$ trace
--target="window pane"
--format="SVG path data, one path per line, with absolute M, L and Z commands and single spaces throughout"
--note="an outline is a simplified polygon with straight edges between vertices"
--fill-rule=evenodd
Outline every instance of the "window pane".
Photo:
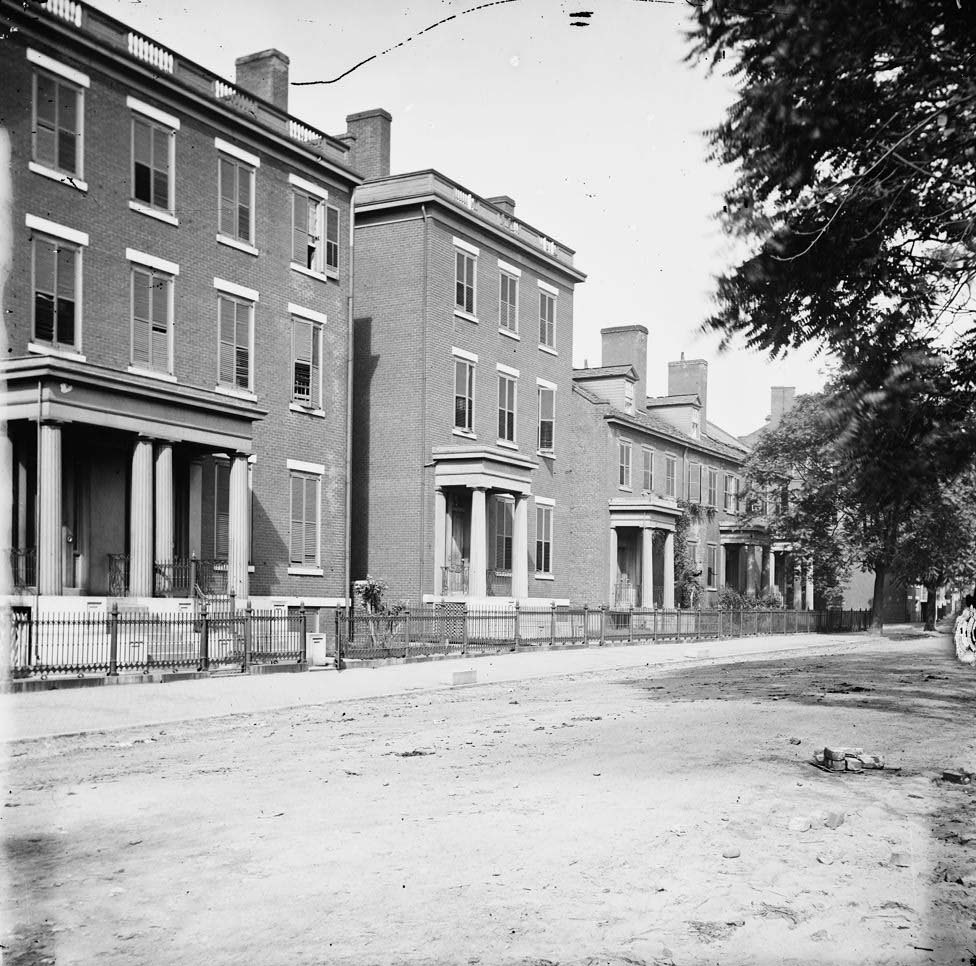
M 552 420 L 554 413 L 554 391 L 547 389 L 540 390 L 540 412 L 543 419 Z
M 35 292 L 34 301 L 34 312 L 35 338 L 42 341 L 54 341 L 54 300 L 51 295 L 40 292 Z
M 134 198 L 147 204 L 152 204 L 151 171 L 147 165 L 137 161 L 134 167 Z
M 70 248 L 60 248 L 57 253 L 57 293 L 59 297 L 73 300 L 75 293 L 75 270 L 76 252 Z
M 58 130 L 58 165 L 62 170 L 73 174 L 77 172 L 77 138 L 74 131 Z
M 303 559 L 304 531 L 304 493 L 303 478 L 293 475 L 291 479 L 291 511 L 290 560 L 294 563 L 301 563 Z
M 44 122 L 49 127 L 54 127 L 56 116 L 56 83 L 53 78 L 46 74 L 37 73 L 37 97 L 35 106 L 37 119 Z
M 168 172 L 169 168 L 170 138 L 173 134 L 161 128 L 155 127 L 153 130 L 153 166 L 157 171 Z
M 37 238 L 34 243 L 34 282 L 35 290 L 53 294 L 55 283 L 55 272 L 56 250 L 53 243 L 45 239 Z
M 221 198 L 232 202 L 236 202 L 236 169 L 233 163 L 221 157 L 219 166 L 220 178 L 220 192 Z
M 39 121 L 35 134 L 35 160 L 53 167 L 57 167 L 56 146 L 55 148 L 56 137 L 53 129 L 43 127 Z
M 237 215 L 237 237 L 244 241 L 250 242 L 251 238 L 250 225 L 250 207 L 244 204 L 239 204 Z
M 150 278 L 147 273 L 136 270 L 133 274 L 133 312 L 135 317 L 144 320 L 149 318 L 149 309 L 150 299 L 149 292 Z
M 153 173 L 153 198 L 152 202 L 154 206 L 168 211 L 170 206 L 169 197 L 169 177 L 167 171 L 161 171 L 157 169 Z
M 152 162 L 152 156 L 151 129 L 149 124 L 136 118 L 133 122 L 133 145 L 134 159 L 137 163 L 141 163 L 150 166 Z

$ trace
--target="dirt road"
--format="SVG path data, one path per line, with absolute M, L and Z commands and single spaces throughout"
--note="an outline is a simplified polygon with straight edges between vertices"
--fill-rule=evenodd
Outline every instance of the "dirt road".
M 907 647 L 866 653 L 799 656 L 695 669 L 612 671 L 248 715 L 158 728 L 13 745 L 2 819 L 10 880 L 4 907 L 4 964 L 283 964 L 342 963 L 587 964 L 976 963 L 976 792 L 935 779 L 945 767 L 976 766 L 974 674 L 954 661 L 944 639 L 925 638 Z M 901 771 L 828 776 L 806 763 L 816 748 L 834 742 L 878 752 Z

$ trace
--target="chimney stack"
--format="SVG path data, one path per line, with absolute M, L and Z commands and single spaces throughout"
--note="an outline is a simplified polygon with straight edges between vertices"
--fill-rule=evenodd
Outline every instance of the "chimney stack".
M 509 196 L 502 196 L 487 198 L 487 202 L 502 210 L 511 217 L 514 217 L 515 211 L 515 200 Z
M 350 145 L 349 165 L 369 180 L 386 177 L 390 175 L 390 143 L 392 116 L 384 109 L 373 109 L 346 116 L 347 132 L 341 139 Z
M 236 59 L 236 86 L 288 113 L 289 58 L 277 49 L 269 49 L 241 57 Z
M 795 400 L 795 387 L 779 387 L 773 386 L 771 390 L 771 399 L 769 425 L 774 429 L 793 405 Z
M 637 373 L 637 382 L 634 389 L 634 405 L 637 412 L 641 413 L 646 411 L 646 381 L 648 329 L 642 325 L 613 326 L 601 329 L 602 345 L 602 365 L 632 365 Z
M 708 366 L 707 361 L 699 359 L 693 360 L 685 360 L 683 352 L 681 360 L 669 362 L 668 367 L 668 395 L 697 395 L 701 403 L 700 423 L 702 432 L 706 433 L 707 409 L 707 374 Z

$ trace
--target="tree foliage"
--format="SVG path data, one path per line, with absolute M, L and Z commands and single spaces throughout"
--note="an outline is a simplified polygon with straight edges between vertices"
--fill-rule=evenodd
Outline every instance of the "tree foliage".
M 774 4 L 753 0 L 705 0 L 691 34 L 691 59 L 731 68 L 739 94 L 723 123 L 711 134 L 714 158 L 736 167 L 737 177 L 724 198 L 726 227 L 748 243 L 750 254 L 718 280 L 717 310 L 706 326 L 774 354 L 813 342 L 833 352 L 847 368 L 873 370 L 875 392 L 898 366 L 949 351 L 946 369 L 957 425 L 968 415 L 976 383 L 976 335 L 969 304 L 976 259 L 976 5 L 966 0 L 786 0 Z

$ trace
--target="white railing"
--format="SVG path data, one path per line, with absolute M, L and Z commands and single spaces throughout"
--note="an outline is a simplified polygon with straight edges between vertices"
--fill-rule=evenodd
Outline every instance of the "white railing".
M 474 210 L 476 204 L 474 196 L 470 193 L 466 192 L 459 188 L 455 187 L 454 192 L 454 198 L 455 202 L 472 210 Z
M 129 31 L 128 38 L 128 50 L 131 55 L 162 71 L 172 74 L 174 69 L 174 59 L 173 55 L 145 38 Z
M 47 10 L 52 14 L 62 19 L 71 23 L 77 27 L 81 27 L 82 13 L 81 5 L 73 0 L 47 0 L 42 8 Z
M 288 133 L 290 138 L 303 143 L 321 140 L 323 136 L 321 133 L 293 119 L 289 119 Z
M 246 95 L 237 88 L 220 79 L 214 79 L 214 95 L 217 100 L 228 101 L 234 106 L 241 110 L 252 114 L 256 112 L 257 105 L 256 101 Z
M 554 241 L 545 237 L 540 237 L 540 242 L 541 246 L 546 253 L 550 255 L 555 255 L 556 251 L 556 245 Z

